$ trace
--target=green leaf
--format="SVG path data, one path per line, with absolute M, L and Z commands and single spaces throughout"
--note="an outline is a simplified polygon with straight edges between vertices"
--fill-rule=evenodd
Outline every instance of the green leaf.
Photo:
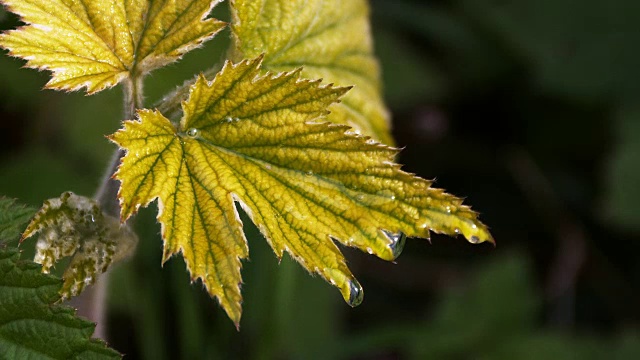
M 43 358 L 54 359 L 117 359 L 121 356 L 115 351 L 106 347 L 102 341 L 91 338 L 95 325 L 76 316 L 73 308 L 52 304 L 59 300 L 58 292 L 62 283 L 60 279 L 40 273 L 40 266 L 32 262 L 19 260 L 19 252 L 15 249 L 5 249 L 0 246 L 0 359 L 39 359 Z
M 8 242 L 17 240 L 29 219 L 34 215 L 35 209 L 18 204 L 12 199 L 0 197 L 0 242 L 4 241 Z
M 300 70 L 284 73 L 260 75 L 262 57 L 234 65 L 227 63 L 211 83 L 201 76 L 192 88 L 189 99 L 183 104 L 183 117 L 177 127 L 157 111 L 141 110 L 138 121 L 128 121 L 111 139 L 128 151 L 115 177 L 122 182 L 119 194 L 123 221 L 154 199 L 159 198 L 159 218 L 165 243 L 164 260 L 182 251 L 193 279 L 201 279 L 212 296 L 216 296 L 233 321 L 238 323 L 241 315 L 240 275 L 241 259 L 248 257 L 248 249 L 234 201 L 239 203 L 264 235 L 279 258 L 287 251 L 310 272 L 318 274 L 339 288 L 345 300 L 354 307 L 362 301 L 362 289 L 346 265 L 344 257 L 334 241 L 369 252 L 387 260 L 394 260 L 401 252 L 405 236 L 429 238 L 429 230 L 452 235 L 461 234 L 474 243 L 492 240 L 487 228 L 476 219 L 476 214 L 455 197 L 430 187 L 431 183 L 400 170 L 400 166 L 392 162 L 398 150 L 352 132 L 348 126 L 326 122 L 327 108 L 349 90 L 300 79 Z
M 324 80 L 338 85 L 355 87 L 341 101 L 330 107 L 331 113 L 328 118 L 332 122 L 349 125 L 359 132 L 391 145 L 393 140 L 390 134 L 389 114 L 382 100 L 379 65 L 373 55 L 373 44 L 370 31 L 368 6 L 366 0 L 269 0 L 239 1 L 231 0 L 234 47 L 232 59 L 238 61 L 244 58 L 254 58 L 264 53 L 264 69 L 277 72 L 290 71 L 303 66 L 302 77 Z
M 71 91 L 86 88 L 89 94 L 111 87 L 133 75 L 144 74 L 178 60 L 184 54 L 210 39 L 226 25 L 222 21 L 205 18 L 219 0 L 132 0 L 80 0 L 76 1 L 60 0 L 0 0 L 11 11 L 21 16 L 27 26 L 0 35 L 0 47 L 10 50 L 11 55 L 25 59 L 28 67 L 50 70 L 53 74 L 52 79 L 46 84 L 48 88 Z
M 42 272 L 48 273 L 51 267 L 62 258 L 72 256 L 71 261 L 63 275 L 64 282 L 60 294 L 64 300 L 78 295 L 89 285 L 93 284 L 98 276 L 103 273 L 114 263 L 132 254 L 137 242 L 137 236 L 126 226 L 120 226 L 118 219 L 103 213 L 98 205 L 94 200 L 74 194 L 70 192 L 65 192 L 58 198 L 46 200 L 43 206 L 36 214 L 21 237 L 25 239 L 39 233 L 34 262 L 42 264 Z

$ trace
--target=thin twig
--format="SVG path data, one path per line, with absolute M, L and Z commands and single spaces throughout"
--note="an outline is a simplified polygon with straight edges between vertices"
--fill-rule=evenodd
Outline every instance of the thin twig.
M 94 333 L 95 338 L 106 339 L 107 335 L 106 310 L 107 284 L 108 285 L 109 272 L 106 272 L 97 278 L 95 284 L 87 289 L 79 296 L 71 300 L 69 303 L 78 309 L 77 313 L 81 316 L 85 317 L 96 323 L 96 327 Z M 120 206 L 117 197 L 119 186 L 119 182 L 112 177 L 121 162 L 121 160 L 125 153 L 122 149 L 118 148 L 114 153 L 106 170 L 102 180 L 93 198 L 98 202 L 104 214 L 119 218 L 120 216 Z M 137 109 L 142 108 L 143 104 L 142 83 L 141 79 L 135 78 L 124 83 L 124 119 L 133 119 Z M 129 226 L 126 222 L 123 226 Z

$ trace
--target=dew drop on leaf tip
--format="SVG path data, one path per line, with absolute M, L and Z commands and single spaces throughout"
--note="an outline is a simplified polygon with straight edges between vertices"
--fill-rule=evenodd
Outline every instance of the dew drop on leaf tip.
M 389 247 L 391 249 L 394 259 L 398 257 L 402 253 L 404 246 L 406 242 L 406 236 L 403 232 L 393 233 L 386 230 L 382 230 L 385 236 L 390 240 Z
M 350 291 L 349 296 L 348 304 L 353 307 L 360 305 L 362 303 L 364 294 L 363 289 L 359 282 L 355 279 L 350 279 L 352 280 L 348 280 L 349 288 Z

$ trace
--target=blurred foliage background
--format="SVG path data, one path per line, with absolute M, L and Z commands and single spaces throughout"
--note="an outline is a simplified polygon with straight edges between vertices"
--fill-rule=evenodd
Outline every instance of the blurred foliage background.
M 640 140 L 640 2 L 633 0 L 372 0 L 373 32 L 384 73 L 385 95 L 392 111 L 397 144 L 406 147 L 399 159 L 406 169 L 427 178 L 437 178 L 437 185 L 465 198 L 492 229 L 499 246 L 471 246 L 461 239 L 434 236 L 432 242 L 410 239 L 396 265 L 345 248 L 352 269 L 366 290 L 365 302 L 354 310 L 345 305 L 337 291 L 320 279 L 311 277 L 287 257 L 279 264 L 266 243 L 245 218 L 252 258 L 244 264 L 244 312 L 239 333 L 199 283 L 191 284 L 182 259 L 174 258 L 161 268 L 161 243 L 153 206 L 140 212 L 135 224 L 141 240 L 135 257 L 111 271 L 108 302 L 108 332 L 110 344 L 131 359 L 545 359 L 640 359 Z M 119 128 L 121 93 L 117 88 L 92 97 L 41 90 L 48 75 L 20 68 L 23 62 L 0 55 L 0 193 L 34 206 L 67 190 L 91 196 L 115 147 L 103 137 Z M 229 37 L 228 30 L 205 47 L 188 55 L 182 62 L 156 72 L 145 82 L 148 107 L 167 91 L 222 59 Z M 0 29 L 14 28 L 19 21 L 0 8 Z M 222 5 L 217 16 L 228 16 Z M 34 242 L 22 245 L 28 253 Z

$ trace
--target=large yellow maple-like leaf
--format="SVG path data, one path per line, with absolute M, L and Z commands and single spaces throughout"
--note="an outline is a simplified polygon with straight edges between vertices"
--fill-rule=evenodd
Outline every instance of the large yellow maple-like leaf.
M 367 0 L 259 0 L 247 1 L 231 0 L 232 18 L 232 31 L 234 40 L 233 59 L 254 58 L 264 53 L 264 69 L 276 71 L 290 71 L 298 67 L 303 67 L 302 76 L 311 79 L 321 79 L 338 85 L 355 87 L 340 102 L 331 106 L 330 121 L 351 126 L 357 131 L 371 136 L 384 143 L 392 145 L 393 139 L 390 134 L 389 115 L 381 96 L 381 83 L 379 66 L 374 56 L 369 23 Z
M 183 117 L 177 126 L 157 111 L 141 110 L 137 121 L 125 121 L 124 128 L 110 137 L 127 152 L 115 176 L 121 183 L 119 194 L 123 221 L 155 198 L 159 199 L 159 218 L 165 243 L 164 260 L 181 251 L 193 278 L 201 278 L 211 295 L 216 296 L 236 325 L 241 315 L 240 260 L 248 256 L 247 244 L 234 202 L 239 203 L 264 235 L 279 258 L 286 251 L 312 273 L 316 273 L 339 288 L 348 304 L 357 305 L 362 299 L 362 289 L 346 265 L 344 257 L 334 241 L 366 251 L 387 260 L 396 259 L 402 247 L 404 235 L 428 238 L 430 230 L 453 235 L 460 233 L 472 242 L 493 241 L 487 228 L 476 219 L 476 215 L 457 198 L 430 187 L 431 183 L 400 170 L 400 166 L 392 162 L 397 150 L 349 131 L 347 126 L 326 122 L 327 108 L 349 89 L 322 85 L 320 81 L 300 80 L 300 70 L 286 73 L 260 75 L 261 58 L 232 65 L 229 61 L 210 83 L 202 75 L 193 86 L 188 100 L 183 103 Z
M 50 70 L 53 74 L 46 86 L 53 89 L 74 90 L 85 88 L 91 94 L 113 86 L 126 78 L 146 73 L 177 60 L 184 54 L 212 37 L 225 26 L 224 22 L 213 19 L 204 19 L 219 0 L 0 0 L 11 11 L 21 16 L 27 26 L 0 34 L 0 46 L 9 50 L 11 55 L 28 60 L 27 67 Z

